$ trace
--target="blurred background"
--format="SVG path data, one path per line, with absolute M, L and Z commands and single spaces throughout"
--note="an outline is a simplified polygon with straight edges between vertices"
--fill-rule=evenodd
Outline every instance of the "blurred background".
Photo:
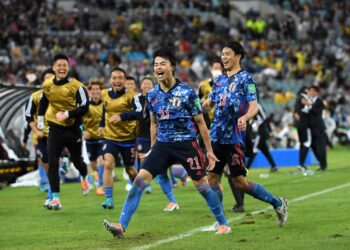
M 23 147 L 22 142 L 25 125 L 24 106 L 32 92 L 41 87 L 40 75 L 44 69 L 51 66 L 52 57 L 60 52 L 68 54 L 73 75 L 85 84 L 92 78 L 102 79 L 108 88 L 108 76 L 111 69 L 116 66 L 124 68 L 128 74 L 136 79 L 136 84 L 144 76 L 152 73 L 152 55 L 154 50 L 161 45 L 175 45 L 179 62 L 176 71 L 177 77 L 197 89 L 201 81 L 211 77 L 210 70 L 210 61 L 220 55 L 222 47 L 229 40 L 240 41 L 246 50 L 247 55 L 243 62 L 243 67 L 254 75 L 259 91 L 260 102 L 267 111 L 272 129 L 271 139 L 271 148 L 298 148 L 298 140 L 293 118 L 294 104 L 301 87 L 315 85 L 320 87 L 320 94 L 326 105 L 329 132 L 328 136 L 332 144 L 350 144 L 350 2 L 337 0 L 281 0 L 259 1 L 201 0 L 151 0 L 1 0 L 0 5 L 0 86 L 0 164 L 27 159 L 25 163 L 31 161 L 34 155 L 29 146 Z M 22 169 L 24 163 L 14 164 Z

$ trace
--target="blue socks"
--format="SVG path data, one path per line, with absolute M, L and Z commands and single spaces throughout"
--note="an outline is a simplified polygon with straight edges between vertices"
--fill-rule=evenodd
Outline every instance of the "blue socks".
M 223 196 L 222 191 L 219 185 L 214 185 L 212 188 L 212 189 L 217 195 L 221 203 L 223 202 Z
M 171 167 L 170 169 L 171 175 L 175 177 L 176 178 L 177 178 L 181 179 L 185 177 L 187 173 L 185 169 L 182 167 Z
M 104 187 L 104 189 L 105 195 L 107 199 L 109 198 L 113 198 L 113 187 Z
M 275 209 L 280 206 L 282 205 L 282 203 L 280 199 L 274 196 L 262 186 L 256 183 L 250 183 L 250 191 L 248 192 L 246 192 L 255 198 L 268 203 L 272 205 Z
M 134 181 L 133 185 L 127 196 L 123 206 L 119 221 L 122 226 L 123 230 L 125 231 L 130 221 L 133 214 L 136 210 L 140 202 L 141 197 L 143 192 L 145 188 L 149 186 L 149 184 L 145 183 L 143 179 L 141 177 L 137 176 Z
M 166 173 L 162 174 L 161 173 L 158 177 L 158 182 L 160 185 L 163 192 L 167 197 L 169 201 L 170 202 L 177 203 L 177 202 L 174 195 L 172 191 L 172 186 L 168 177 Z
M 38 170 L 40 178 L 40 183 L 45 184 L 43 183 L 48 183 L 48 180 L 46 171 L 44 166 L 43 165 L 39 165 L 38 168 Z
M 226 225 L 228 224 L 225 216 L 224 213 L 222 205 L 219 199 L 217 194 L 211 189 L 209 184 L 204 184 L 206 185 L 198 186 L 197 188 L 198 192 L 203 196 L 206 201 L 208 206 L 212 212 L 215 217 L 216 221 L 221 225 Z
M 99 187 L 103 186 L 103 177 L 104 169 L 103 165 L 101 165 L 97 167 L 98 177 L 98 185 Z
M 53 192 L 52 194 L 52 198 L 55 199 L 60 199 L 60 193 L 57 192 Z
M 47 193 L 47 198 L 46 199 L 52 200 L 53 199 L 53 195 L 51 191 L 51 190 L 50 186 Z

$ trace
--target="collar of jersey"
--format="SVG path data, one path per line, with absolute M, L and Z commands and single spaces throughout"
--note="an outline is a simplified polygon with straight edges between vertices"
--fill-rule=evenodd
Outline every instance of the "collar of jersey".
M 97 103 L 95 102 L 91 99 L 90 100 L 90 104 L 92 105 L 96 105 L 96 106 L 102 103 L 102 102 L 101 98 L 100 101 L 99 99 Z
M 226 72 L 225 75 L 228 77 L 226 78 L 231 78 L 235 76 L 239 73 L 243 71 L 242 67 L 240 70 L 231 76 L 228 76 Z
M 121 96 L 126 93 L 126 89 L 124 88 L 119 91 L 115 92 L 114 91 L 112 88 L 109 92 L 109 96 L 113 99 L 117 98 Z
M 176 88 L 181 81 L 178 79 L 176 79 L 176 83 L 173 85 L 175 86 L 173 86 L 166 92 L 163 90 L 162 91 L 161 87 L 159 83 L 159 90 L 164 93 L 170 93 L 174 88 Z
M 59 80 L 55 79 L 57 78 L 55 76 L 53 80 L 54 84 L 59 85 L 63 85 L 69 82 L 71 79 L 68 75 L 66 78 Z

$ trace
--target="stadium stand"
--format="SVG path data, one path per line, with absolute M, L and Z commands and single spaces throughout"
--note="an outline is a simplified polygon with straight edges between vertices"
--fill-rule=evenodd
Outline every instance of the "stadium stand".
M 38 78 L 42 70 L 46 68 L 55 53 L 62 52 L 68 54 L 74 71 L 78 73 L 81 81 L 86 82 L 92 77 L 103 79 L 111 68 L 118 65 L 126 69 L 128 73 L 139 78 L 151 72 L 151 56 L 154 49 L 161 43 L 174 45 L 177 49 L 177 56 L 180 62 L 177 73 L 180 78 L 195 87 L 203 79 L 209 77 L 208 65 L 211 58 L 220 55 L 220 49 L 226 40 L 240 40 L 247 49 L 247 59 L 243 62 L 244 68 L 253 73 L 259 85 L 261 101 L 270 114 L 277 132 L 283 129 L 280 125 L 281 118 L 286 107 L 293 107 L 297 91 L 303 86 L 317 85 L 321 87 L 321 95 L 326 102 L 342 139 L 348 134 L 350 123 L 350 3 L 346 1 L 278 0 L 256 1 L 240 1 L 218 0 L 208 1 L 192 0 L 188 1 L 132 0 L 87 0 L 41 1 L 2 0 L 0 4 L 0 46 L 0 82 L 15 85 L 35 86 L 40 84 Z M 9 126 L 15 110 L 20 110 L 21 103 L 13 100 L 5 101 L 1 98 L 1 108 L 11 107 L 0 120 L 3 129 Z M 22 90 L 16 94 L 20 99 L 26 96 Z M 6 95 L 13 90 L 2 90 Z

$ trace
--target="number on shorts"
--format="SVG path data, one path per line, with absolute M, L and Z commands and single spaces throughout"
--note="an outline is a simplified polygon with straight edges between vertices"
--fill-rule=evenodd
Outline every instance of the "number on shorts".
M 187 158 L 187 161 L 190 165 L 190 169 L 193 170 L 199 170 L 201 169 L 201 165 L 199 163 L 197 155 L 196 157 L 192 158 L 188 157 L 190 158 Z

